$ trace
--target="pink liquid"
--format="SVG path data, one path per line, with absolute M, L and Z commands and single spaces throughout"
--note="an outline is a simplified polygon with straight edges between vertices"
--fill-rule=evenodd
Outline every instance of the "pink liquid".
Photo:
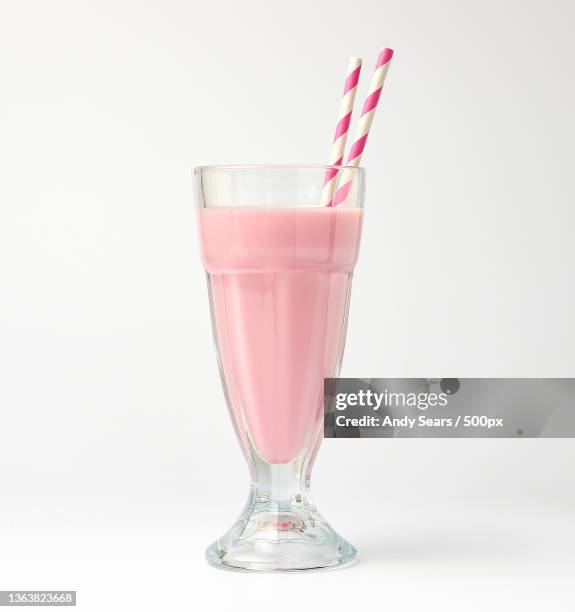
M 200 210 L 200 228 L 203 261 L 209 275 L 213 316 L 228 401 L 238 436 L 245 452 L 249 454 L 249 440 L 261 456 L 270 463 L 286 463 L 313 447 L 321 430 L 323 411 L 323 378 L 334 375 L 343 347 L 351 273 L 357 258 L 362 216 L 359 209 L 329 208 L 214 208 Z

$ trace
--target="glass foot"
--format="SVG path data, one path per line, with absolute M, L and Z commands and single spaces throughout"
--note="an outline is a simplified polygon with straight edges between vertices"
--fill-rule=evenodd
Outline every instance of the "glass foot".
M 350 564 L 356 558 L 356 549 L 337 534 L 311 504 L 309 495 L 302 496 L 296 495 L 290 502 L 290 508 L 281 509 L 268 498 L 257 496 L 254 487 L 242 515 L 225 535 L 210 546 L 206 552 L 206 558 L 212 566 L 230 570 L 257 571 L 286 571 L 315 570 L 339 567 Z

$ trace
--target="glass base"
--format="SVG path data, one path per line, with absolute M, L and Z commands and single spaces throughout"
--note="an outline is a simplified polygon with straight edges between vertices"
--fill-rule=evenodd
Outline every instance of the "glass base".
M 268 500 L 258 499 L 253 488 L 247 505 L 240 517 L 228 532 L 209 547 L 206 552 L 206 557 L 210 565 L 224 569 L 250 571 L 288 571 L 317 570 L 344 566 L 353 562 L 356 556 L 355 548 L 337 534 L 317 511 L 300 500 L 295 500 L 296 507 L 286 512 L 272 509 Z M 306 501 L 310 501 L 307 494 Z
M 301 475 L 305 473 L 301 460 L 286 464 L 270 464 L 255 456 L 255 481 L 252 485 L 246 506 L 238 519 L 225 535 L 212 544 L 206 551 L 206 558 L 211 565 L 222 569 L 252 571 L 287 571 L 316 570 L 341 567 L 354 561 L 356 554 L 355 548 L 335 532 L 314 506 L 309 489 L 309 480 Z

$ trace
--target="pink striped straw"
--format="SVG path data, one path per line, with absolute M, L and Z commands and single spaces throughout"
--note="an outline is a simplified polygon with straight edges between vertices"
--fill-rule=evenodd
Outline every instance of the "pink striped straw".
M 393 54 L 393 50 L 389 48 L 381 48 L 369 86 L 367 96 L 364 102 L 360 119 L 354 136 L 354 140 L 349 152 L 346 165 L 356 167 L 360 165 L 361 159 L 380 98 L 387 73 Z M 341 204 L 347 199 L 352 185 L 353 177 L 353 171 L 344 169 L 341 175 L 340 182 L 333 201 L 333 207 Z
M 362 58 L 352 57 L 349 62 L 345 84 L 339 110 L 338 121 L 336 128 L 328 165 L 335 166 L 341 166 L 343 162 L 343 158 L 353 109 L 362 62 Z M 321 204 L 325 206 L 331 206 L 336 185 L 338 170 L 334 168 L 329 168 L 326 172 L 324 183 L 321 196 Z

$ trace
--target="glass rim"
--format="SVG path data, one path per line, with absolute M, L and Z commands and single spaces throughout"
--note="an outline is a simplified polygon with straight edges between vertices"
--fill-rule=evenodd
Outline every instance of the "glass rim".
M 246 164 L 204 165 L 193 167 L 193 173 L 197 174 L 204 171 L 214 171 L 219 172 L 249 170 L 261 170 L 265 169 L 276 170 L 328 170 L 361 172 L 365 171 L 363 166 L 340 165 L 322 164 L 280 164 Z

